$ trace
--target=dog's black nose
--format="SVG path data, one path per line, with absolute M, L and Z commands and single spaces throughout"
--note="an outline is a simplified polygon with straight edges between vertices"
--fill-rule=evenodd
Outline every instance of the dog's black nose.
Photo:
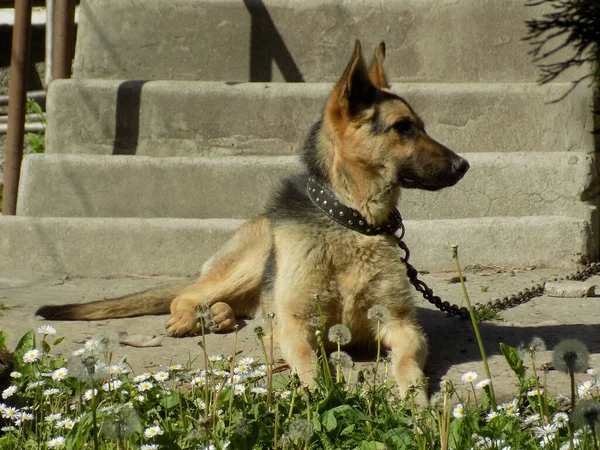
M 470 167 L 470 166 L 467 160 L 463 158 L 459 157 L 458 157 L 453 161 L 452 166 L 454 172 L 461 175 L 462 176 L 467 172 Z

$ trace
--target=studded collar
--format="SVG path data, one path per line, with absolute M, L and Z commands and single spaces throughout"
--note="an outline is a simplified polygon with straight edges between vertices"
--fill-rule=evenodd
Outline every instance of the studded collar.
M 345 205 L 337 199 L 330 189 L 311 177 L 307 183 L 307 192 L 308 196 L 313 203 L 331 219 L 337 222 L 345 227 L 362 234 L 371 236 L 381 234 L 395 234 L 398 229 L 403 229 L 402 223 L 402 219 L 398 210 L 394 207 L 387 220 L 380 224 L 371 224 L 357 211 Z

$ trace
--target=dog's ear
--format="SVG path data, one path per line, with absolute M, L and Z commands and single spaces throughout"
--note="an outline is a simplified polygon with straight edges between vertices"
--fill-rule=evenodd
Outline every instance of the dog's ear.
M 350 118 L 354 116 L 368 105 L 372 103 L 375 89 L 369 77 L 367 69 L 361 54 L 361 44 L 357 39 L 353 54 L 342 76 L 334 88 L 329 98 L 327 105 L 327 112 L 330 116 L 339 120 L 345 117 Z
M 373 59 L 369 67 L 368 71 L 368 75 L 370 80 L 374 86 L 380 89 L 384 89 L 389 88 L 388 82 L 383 63 L 385 59 L 385 53 L 386 51 L 385 42 L 382 41 L 377 45 Z

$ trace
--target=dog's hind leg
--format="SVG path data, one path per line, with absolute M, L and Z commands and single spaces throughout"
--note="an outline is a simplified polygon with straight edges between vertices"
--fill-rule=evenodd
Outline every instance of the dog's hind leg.
M 244 224 L 232 237 L 203 267 L 202 273 L 197 282 L 186 289 L 174 299 L 170 306 L 171 316 L 166 326 L 169 333 L 180 336 L 184 335 L 197 334 L 200 330 L 198 315 L 204 308 L 211 310 L 215 331 L 228 331 L 234 327 L 236 317 L 251 315 L 257 310 L 261 292 L 264 267 L 270 253 L 273 243 L 272 231 L 270 221 L 265 217 L 259 217 Z

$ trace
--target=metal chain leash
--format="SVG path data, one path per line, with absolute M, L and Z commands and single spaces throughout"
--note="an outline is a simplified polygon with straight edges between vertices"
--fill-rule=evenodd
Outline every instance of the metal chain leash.
M 411 283 L 420 294 L 437 308 L 451 316 L 459 317 L 465 319 L 469 319 L 469 313 L 468 309 L 442 300 L 439 296 L 433 294 L 433 290 L 424 282 L 418 278 L 418 271 L 409 263 L 410 253 L 408 247 L 403 240 L 405 229 L 403 223 L 401 223 L 399 229 L 400 236 L 396 236 L 397 240 L 397 245 L 405 252 L 405 256 L 401 258 L 407 269 L 407 274 Z M 539 283 L 514 294 L 501 298 L 503 299 L 496 298 L 485 304 L 476 304 L 473 309 L 477 316 L 477 311 L 487 308 L 491 308 L 497 311 L 509 309 L 528 302 L 536 297 L 542 296 L 544 292 L 544 284 Z M 583 281 L 594 275 L 600 273 L 600 262 L 591 262 L 574 273 L 565 277 L 556 277 L 550 281 L 570 280 L 575 281 Z

